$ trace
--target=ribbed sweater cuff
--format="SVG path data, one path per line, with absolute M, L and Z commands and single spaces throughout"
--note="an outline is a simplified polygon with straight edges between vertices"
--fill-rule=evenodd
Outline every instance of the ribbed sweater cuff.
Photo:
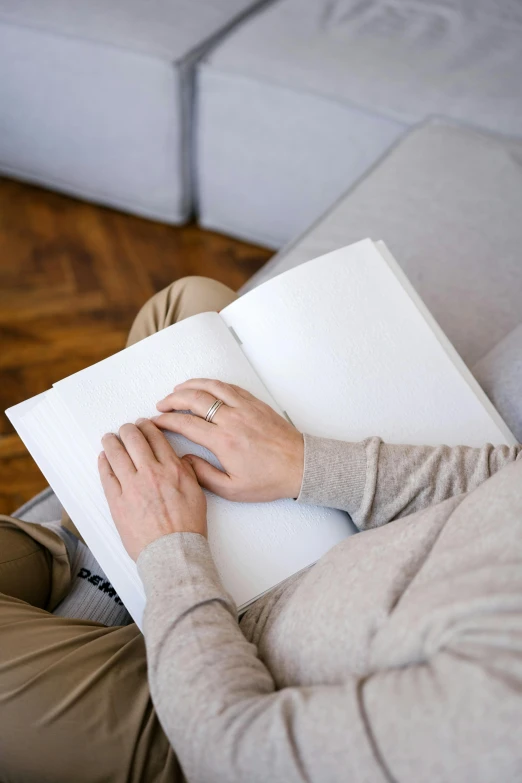
M 348 443 L 330 439 L 321 438 L 304 434 L 304 468 L 302 486 L 297 502 L 318 505 L 345 510 L 351 515 L 356 514 L 362 502 L 367 472 L 366 452 L 364 443 Z
M 195 533 L 174 533 L 158 539 L 143 550 L 137 561 L 138 570 L 144 585 L 147 602 L 145 617 L 145 627 L 152 614 L 167 616 L 170 622 L 174 622 L 183 615 L 198 605 L 216 601 L 226 605 L 234 616 L 236 611 L 232 600 L 223 587 L 213 560 L 208 542 L 203 536 Z

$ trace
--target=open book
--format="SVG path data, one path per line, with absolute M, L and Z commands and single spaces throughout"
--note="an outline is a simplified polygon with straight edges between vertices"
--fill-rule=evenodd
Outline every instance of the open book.
M 135 564 L 127 555 L 112 521 L 98 476 L 97 460 L 104 432 L 117 432 L 122 423 L 157 414 L 155 403 L 169 393 L 175 385 L 195 376 L 215 378 L 242 386 L 290 419 L 301 432 L 353 442 L 375 434 L 389 442 L 417 444 L 455 444 L 514 443 L 515 439 L 420 300 L 383 243 L 364 240 L 314 260 L 272 279 L 218 312 L 200 314 L 172 326 L 95 365 L 54 384 L 51 390 L 7 410 L 8 416 L 137 623 L 141 626 L 145 597 Z M 286 578 L 309 565 L 355 530 L 347 514 L 337 510 L 301 505 L 292 499 L 262 504 L 233 503 L 208 494 L 208 538 L 223 584 L 241 608 Z M 220 466 L 212 454 L 180 437 L 167 435 L 178 454 L 193 452 Z

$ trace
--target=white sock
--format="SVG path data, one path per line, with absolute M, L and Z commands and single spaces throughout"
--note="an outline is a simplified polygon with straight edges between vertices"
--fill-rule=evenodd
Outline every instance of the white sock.
M 52 613 L 58 616 L 96 622 L 109 626 L 128 625 L 132 619 L 110 582 L 89 549 L 71 532 L 65 528 L 58 522 L 49 522 L 42 525 L 52 530 L 64 541 L 71 565 L 71 588 L 67 596 L 55 609 Z

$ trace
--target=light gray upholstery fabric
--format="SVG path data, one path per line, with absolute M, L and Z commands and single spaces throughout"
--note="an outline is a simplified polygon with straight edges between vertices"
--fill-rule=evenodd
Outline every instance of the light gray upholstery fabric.
M 412 131 L 362 181 L 301 237 L 274 258 L 251 279 L 243 291 L 298 264 L 365 237 L 384 240 L 432 313 L 470 368 L 522 321 L 522 144 L 505 144 L 494 138 L 452 126 L 431 123 Z
M 199 215 L 201 224 L 275 248 L 301 232 L 351 185 L 406 129 L 402 124 L 330 99 L 236 75 L 224 74 L 206 65 L 198 74 L 197 157 Z
M 473 367 L 473 373 L 518 439 L 522 443 L 522 322 Z
M 36 0 L 0 0 L 0 19 L 11 24 L 27 26 L 58 35 L 105 44 L 175 62 L 179 62 L 206 43 L 244 12 L 263 4 L 258 0 L 153 0 Z
M 34 497 L 17 510 L 13 512 L 13 516 L 28 522 L 43 523 L 61 519 L 62 508 L 56 496 L 50 487 L 49 487 Z
M 169 222 L 183 222 L 192 210 L 192 91 L 194 62 L 218 36 L 246 11 L 258 5 L 260 0 L 125 0 L 46 0 L 0 0 L 0 171 L 21 178 L 128 211 Z
M 2 131 L 0 135 L 0 172 L 134 213 L 171 222 L 181 222 L 187 217 L 190 206 L 189 177 L 184 165 L 186 150 L 181 102 L 183 87 L 179 72 L 168 62 L 67 37 L 56 37 L 33 29 L 0 25 L 0 96 Z
M 288 269 L 344 245 L 368 236 L 386 241 L 413 284 L 518 438 L 522 439 L 522 241 L 522 143 L 510 143 L 452 126 L 431 123 L 411 131 L 386 157 L 381 163 L 313 225 L 306 233 L 272 259 L 242 288 L 243 292 Z
M 208 62 L 220 72 L 240 74 L 329 97 L 411 124 L 422 121 L 430 113 L 509 135 L 522 135 L 521 120 L 522 90 L 522 4 L 517 0 L 368 0 L 281 0 L 244 23 L 209 55 Z
M 402 130 L 435 115 L 463 124 L 522 138 L 522 4 L 517 0 L 335 0 L 280 0 L 244 22 L 209 54 L 199 71 L 198 110 L 198 185 L 201 220 L 205 225 L 280 247 L 306 225 L 316 208 L 325 209 L 339 195 L 341 179 L 347 189 L 390 145 Z

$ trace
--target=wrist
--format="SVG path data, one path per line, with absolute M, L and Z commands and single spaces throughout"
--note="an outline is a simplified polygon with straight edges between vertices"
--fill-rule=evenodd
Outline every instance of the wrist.
M 301 432 L 297 432 L 295 437 L 291 456 L 288 462 L 289 468 L 287 476 L 287 481 L 285 497 L 296 499 L 300 493 L 303 479 L 304 469 L 304 438 Z

